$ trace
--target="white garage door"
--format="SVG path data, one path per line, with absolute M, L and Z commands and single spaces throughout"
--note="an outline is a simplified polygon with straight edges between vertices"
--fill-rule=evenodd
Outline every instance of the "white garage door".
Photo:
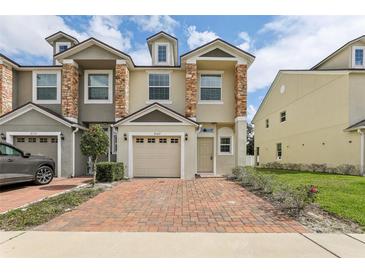
M 179 137 L 148 137 L 142 136 L 133 138 L 133 173 L 134 177 L 180 177 L 180 164 L 181 146 Z
M 20 149 L 33 155 L 43 155 L 47 156 L 51 158 L 55 161 L 55 168 L 57 169 L 57 144 L 58 140 L 57 136 L 14 136 L 14 146 Z M 57 170 L 56 170 L 54 175 L 57 175 Z

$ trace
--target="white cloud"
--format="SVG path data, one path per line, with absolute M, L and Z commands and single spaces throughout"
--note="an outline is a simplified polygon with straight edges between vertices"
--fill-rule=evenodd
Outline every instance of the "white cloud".
M 89 23 L 88 28 L 88 35 L 96 38 L 110 45 L 123 51 L 131 49 L 131 36 L 132 36 L 130 32 L 125 32 L 123 33 L 119 31 L 118 27 L 122 22 L 122 18 L 117 16 L 93 16 Z
M 206 31 L 200 32 L 196 30 L 196 26 L 189 26 L 187 30 L 187 34 L 188 38 L 187 43 L 190 49 L 194 49 L 195 48 L 211 41 L 219 37 L 217 34 L 211 31 Z
M 155 15 L 151 15 L 153 16 L 135 16 L 131 17 L 131 20 L 137 24 L 143 31 L 154 32 L 164 31 L 168 33 L 173 34 L 174 29 L 179 25 L 178 21 L 177 21 L 170 16 L 166 15 L 161 16 Z
M 323 59 L 331 53 L 349 41 L 364 34 L 365 26 L 365 16 L 353 16 L 349 17 L 341 16 L 282 16 L 276 18 L 264 26 L 258 34 L 258 37 L 269 34 L 274 36 L 273 41 L 253 52 L 256 57 L 256 59 L 249 71 L 249 91 L 252 92 L 262 88 L 267 88 L 273 80 L 279 69 L 308 69 Z
M 152 64 L 152 60 L 148 49 L 147 45 L 137 45 L 136 47 L 137 49 L 131 52 L 130 53 L 131 56 L 133 60 L 136 65 L 150 65 Z
M 250 37 L 248 33 L 246 32 L 240 32 L 238 36 L 239 36 L 239 37 L 242 41 L 242 43 L 238 45 L 239 49 L 240 47 L 241 49 L 246 51 L 250 49 L 251 38 Z
M 256 113 L 257 111 L 257 110 L 254 105 L 249 105 L 247 109 L 247 119 L 250 123 Z
M 92 36 L 105 42 L 121 50 L 127 50 L 131 48 L 131 34 L 127 32 L 122 34 L 118 28 L 122 21 L 122 17 L 106 16 L 94 16 L 88 21 L 84 31 L 78 32 L 67 25 L 62 17 L 56 16 L 0 16 L 0 51 L 8 55 L 17 55 L 22 54 L 48 58 L 49 63 L 52 58 L 52 49 L 44 38 L 58 31 L 62 31 L 75 37 L 81 41 Z

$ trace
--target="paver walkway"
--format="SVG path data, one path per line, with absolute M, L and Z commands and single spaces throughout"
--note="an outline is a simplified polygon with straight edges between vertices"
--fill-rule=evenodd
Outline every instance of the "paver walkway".
M 236 184 L 221 178 L 208 178 L 192 181 L 185 181 L 177 179 L 141 179 L 122 183 L 108 191 L 102 193 L 78 207 L 77 209 L 64 214 L 37 228 L 35 230 L 63 231 L 116 231 L 173 232 L 307 232 L 308 230 L 295 221 L 281 214 L 265 201 Z
M 2 186 L 0 186 L 0 213 L 7 211 L 11 209 L 17 208 L 22 206 L 39 200 L 65 191 L 73 188 L 85 183 L 91 179 L 88 177 L 78 177 L 76 178 L 55 178 L 50 184 L 46 185 L 35 185 L 30 182 L 28 183 L 17 184 Z

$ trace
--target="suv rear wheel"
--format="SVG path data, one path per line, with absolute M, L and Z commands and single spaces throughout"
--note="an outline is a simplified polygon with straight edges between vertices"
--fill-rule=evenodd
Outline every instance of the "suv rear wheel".
M 35 183 L 41 185 L 49 184 L 52 180 L 54 175 L 52 168 L 51 168 L 48 166 L 42 166 L 38 168 L 35 175 Z

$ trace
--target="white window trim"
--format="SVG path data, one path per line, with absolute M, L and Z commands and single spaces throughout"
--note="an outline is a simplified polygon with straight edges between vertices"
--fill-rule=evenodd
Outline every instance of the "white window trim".
M 282 143 L 276 143 L 276 160 L 281 161 L 283 156 L 283 147 Z M 279 158 L 278 153 L 278 144 L 281 144 L 281 155 Z
M 279 119 L 280 123 L 285 123 L 287 120 L 287 111 L 281 111 L 279 115 Z M 285 119 L 283 122 L 281 119 L 281 114 L 284 113 L 285 113 Z
M 69 49 L 71 46 L 71 42 L 56 42 L 56 48 L 55 52 L 56 54 L 60 52 L 59 48 L 60 46 L 64 46 L 65 44 Z
M 113 71 L 111 70 L 85 70 L 84 75 L 84 104 L 112 104 L 113 102 Z M 108 74 L 108 98 L 107 100 L 89 99 L 88 96 L 88 78 L 89 74 Z
M 222 135 L 218 137 L 218 155 L 233 155 L 234 148 L 233 145 L 233 136 L 230 136 Z M 230 152 L 221 152 L 221 138 L 229 138 L 230 140 Z
M 223 76 L 224 72 L 222 71 L 200 71 L 198 72 L 199 76 L 199 97 L 198 104 L 221 104 L 225 103 L 223 101 Z M 220 97 L 222 99 L 218 100 L 202 100 L 201 97 L 201 87 L 202 87 L 201 83 L 202 79 L 202 75 L 210 75 L 208 74 L 217 75 L 217 74 L 221 75 L 221 81 L 220 90 L 221 88 Z
M 61 71 L 47 70 L 37 70 L 32 72 L 32 102 L 39 104 L 60 104 L 61 102 Z M 56 99 L 54 100 L 38 100 L 37 97 L 37 75 L 40 74 L 55 74 L 57 79 L 56 88 Z
M 365 68 L 365 46 L 353 46 L 352 49 L 352 67 L 355 68 Z M 363 65 L 356 65 L 355 62 L 355 52 L 358 48 L 359 49 L 363 50 Z
M 169 71 L 148 71 L 147 74 L 147 99 L 146 104 L 151 104 L 157 102 L 163 104 L 172 104 L 171 95 L 171 72 Z M 169 99 L 167 100 L 158 100 L 150 99 L 149 87 L 150 89 L 149 80 L 150 74 L 168 74 L 169 76 Z M 159 87 L 157 86 L 151 86 L 154 87 Z
M 155 45 L 155 56 L 156 64 L 161 65 L 169 65 L 170 63 L 170 47 L 169 43 L 163 42 L 156 42 Z M 158 57 L 158 50 L 159 46 L 166 46 L 166 62 L 159 62 Z

